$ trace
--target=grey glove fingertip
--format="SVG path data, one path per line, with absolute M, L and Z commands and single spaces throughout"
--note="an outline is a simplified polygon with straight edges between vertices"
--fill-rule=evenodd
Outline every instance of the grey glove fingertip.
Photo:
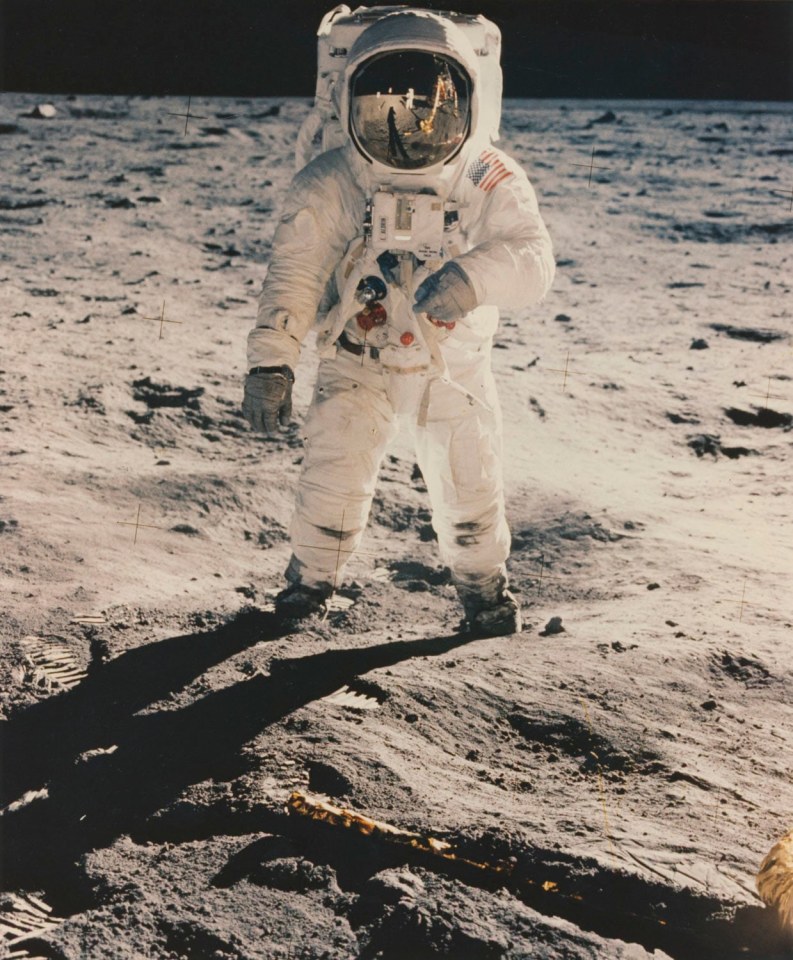
M 432 305 L 435 299 L 435 291 L 428 293 L 413 304 L 413 310 L 416 312 L 433 312 L 433 308 Z

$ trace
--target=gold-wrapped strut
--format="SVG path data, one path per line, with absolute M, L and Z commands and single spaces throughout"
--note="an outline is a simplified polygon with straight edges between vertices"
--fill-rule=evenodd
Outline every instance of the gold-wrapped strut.
M 365 836 L 371 836 L 477 869 L 488 873 L 509 876 L 515 867 L 512 862 L 498 861 L 492 863 L 476 861 L 459 855 L 450 843 L 417 833 L 406 831 L 391 825 L 334 805 L 322 799 L 310 797 L 300 791 L 295 791 L 289 797 L 288 806 L 289 812 L 335 826 L 353 830 Z M 543 887 L 547 890 L 556 888 L 554 883 Z
M 793 829 L 774 845 L 764 859 L 756 877 L 756 885 L 762 899 L 770 907 L 776 910 L 783 927 L 793 934 Z

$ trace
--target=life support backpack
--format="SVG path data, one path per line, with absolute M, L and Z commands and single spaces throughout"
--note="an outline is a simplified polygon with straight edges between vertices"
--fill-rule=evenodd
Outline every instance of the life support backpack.
M 337 116 L 333 98 L 334 87 L 343 75 L 349 52 L 358 36 L 375 22 L 392 13 L 417 9 L 404 5 L 365 7 L 360 6 L 353 10 L 345 4 L 340 4 L 324 15 L 318 30 L 318 65 L 315 97 L 313 106 L 300 128 L 296 144 L 295 167 L 297 172 L 319 154 L 342 145 L 347 139 Z M 432 10 L 433 14 L 450 20 L 467 35 L 480 63 L 480 84 L 484 95 L 500 108 L 502 89 L 502 77 L 500 63 L 501 35 L 499 28 L 483 16 Z M 497 131 L 492 139 L 497 139 Z

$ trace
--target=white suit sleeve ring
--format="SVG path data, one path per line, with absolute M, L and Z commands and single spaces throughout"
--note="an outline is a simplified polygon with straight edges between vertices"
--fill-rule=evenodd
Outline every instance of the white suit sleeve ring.
M 478 306 L 477 298 L 471 282 L 462 267 L 454 261 L 450 261 L 422 282 L 416 290 L 413 309 L 418 312 L 423 312 L 440 321 L 452 321 L 465 316 Z

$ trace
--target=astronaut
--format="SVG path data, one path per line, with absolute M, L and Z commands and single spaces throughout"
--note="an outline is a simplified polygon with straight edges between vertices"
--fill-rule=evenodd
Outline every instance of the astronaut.
M 272 437 L 289 424 L 293 378 L 305 336 L 316 326 L 320 366 L 303 433 L 305 449 L 290 532 L 292 555 L 285 573 L 288 584 L 276 598 L 276 611 L 288 621 L 323 613 L 364 533 L 383 455 L 400 427 L 409 429 L 429 495 L 441 559 L 449 568 L 465 612 L 464 627 L 474 635 L 497 636 L 521 630 L 520 607 L 509 590 L 505 565 L 511 547 L 503 495 L 501 410 L 491 369 L 491 348 L 501 309 L 517 311 L 539 302 L 551 286 L 555 267 L 551 243 L 527 175 L 511 158 L 491 145 L 497 135 L 501 90 L 484 84 L 478 55 L 465 32 L 449 18 L 428 11 L 402 8 L 375 21 L 356 38 L 333 96 L 345 142 L 316 157 L 293 178 L 275 236 L 268 273 L 262 287 L 256 324 L 250 334 L 243 411 L 252 426 Z

